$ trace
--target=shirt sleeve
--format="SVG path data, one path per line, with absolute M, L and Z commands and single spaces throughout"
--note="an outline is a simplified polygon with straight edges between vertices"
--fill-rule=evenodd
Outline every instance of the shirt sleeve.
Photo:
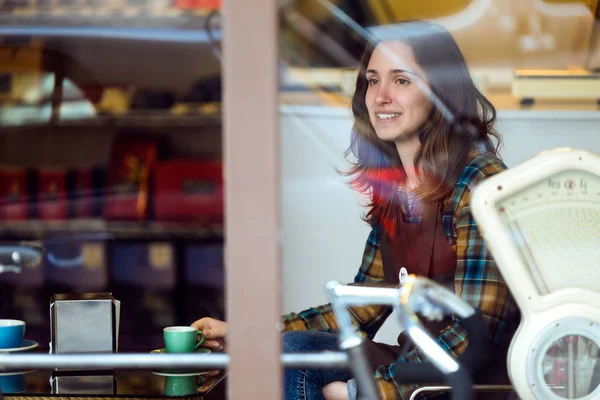
M 478 229 L 472 214 L 469 203 L 472 186 L 465 186 L 464 190 L 458 198 L 458 205 L 454 221 L 457 261 L 455 276 L 455 289 L 457 296 L 481 311 L 489 332 L 489 343 L 485 358 L 487 360 L 493 357 L 498 343 L 510 334 L 509 323 L 515 320 L 518 311 L 507 286 Z M 424 362 L 425 356 L 416 347 L 401 355 L 393 364 L 381 366 L 376 370 L 375 379 L 382 399 L 408 399 L 418 385 L 400 385 L 393 378 L 395 366 L 399 363 L 414 362 Z M 468 343 L 466 331 L 456 322 L 440 332 L 436 341 L 444 350 L 457 356 L 463 353 Z M 420 399 L 427 398 L 424 394 Z
M 326 304 L 296 313 L 293 312 L 283 316 L 284 331 L 295 330 L 315 330 L 335 333 L 339 329 L 330 304 Z M 385 286 L 383 268 L 380 247 L 380 234 L 378 229 L 374 226 L 368 237 L 359 270 L 354 279 L 353 285 Z M 350 314 L 353 322 L 372 339 L 385 321 L 391 312 L 391 307 L 383 306 L 367 306 L 365 307 L 351 307 Z

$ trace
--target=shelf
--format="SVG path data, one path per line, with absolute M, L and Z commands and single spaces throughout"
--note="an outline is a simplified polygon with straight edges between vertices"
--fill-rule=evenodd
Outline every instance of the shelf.
M 120 127 L 157 127 L 166 128 L 189 127 L 221 127 L 222 122 L 220 115 L 212 115 L 210 116 L 197 114 L 177 115 L 155 112 L 157 113 L 131 113 L 126 115 L 104 116 L 101 115 L 97 117 L 81 119 L 64 120 L 38 125 L 50 125 L 60 127 L 92 127 L 96 126 L 101 127 L 109 126 Z
M 168 5 L 162 7 L 145 0 L 131 1 L 122 1 L 117 4 L 107 4 L 107 2 L 95 0 L 79 0 L 77 4 L 61 4 L 61 2 L 44 6 L 43 2 L 22 1 L 17 5 L 0 7 L 0 21 L 2 26 L 28 26 L 59 28 L 78 27 L 87 28 L 91 27 L 112 28 L 183 29 L 203 28 L 207 17 L 211 12 L 212 8 L 186 10 Z
M 196 240 L 205 239 L 219 239 L 223 237 L 223 225 L 219 223 L 202 223 L 198 222 L 190 223 L 164 222 L 108 221 L 97 219 L 76 219 L 78 220 L 50 221 L 33 220 L 25 221 L 1 221 L 0 226 L 0 236 L 14 236 L 35 239 L 39 239 L 62 234 L 75 234 L 90 235 L 90 240 L 97 239 L 109 240 L 114 239 L 151 239 L 155 240 L 184 239 Z
M 0 122 L 0 128 L 4 131 L 20 131 L 28 129 L 61 128 L 79 128 L 102 127 L 110 128 L 127 127 L 162 128 L 176 129 L 181 128 L 222 128 L 222 110 L 220 104 L 212 103 L 205 104 L 178 104 L 170 110 L 130 110 L 124 113 L 114 114 L 107 112 L 100 112 L 96 115 L 77 118 L 72 116 L 56 121 L 50 121 L 49 116 L 33 118 L 10 124 Z M 42 109 L 31 106 L 27 107 L 8 104 L 1 104 L 5 112 L 11 110 L 15 113 L 31 110 L 36 111 Z

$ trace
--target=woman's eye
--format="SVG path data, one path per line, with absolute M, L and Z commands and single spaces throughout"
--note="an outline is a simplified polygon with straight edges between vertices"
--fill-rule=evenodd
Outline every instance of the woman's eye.
M 371 79 L 367 79 L 368 84 L 370 85 L 374 85 L 378 83 L 378 80 L 374 78 L 369 78 Z
M 395 82 L 401 85 L 405 85 L 409 83 L 411 83 L 407 80 L 402 78 L 398 78 Z

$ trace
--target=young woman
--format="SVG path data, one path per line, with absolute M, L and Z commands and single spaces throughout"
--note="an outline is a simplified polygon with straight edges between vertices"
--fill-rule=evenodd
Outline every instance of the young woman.
M 480 181 L 506 168 L 496 155 L 500 137 L 494 130 L 495 109 L 474 84 L 460 50 L 450 34 L 442 27 L 424 22 L 404 23 L 397 39 L 369 45 L 362 57 L 352 105 L 355 120 L 349 152 L 357 158 L 349 174 L 356 189 L 370 196 L 369 210 L 365 219 L 373 227 L 367 241 L 361 266 L 354 280 L 355 284 L 401 284 L 407 274 L 427 276 L 451 288 L 460 297 L 481 311 L 489 328 L 489 343 L 485 365 L 481 369 L 483 376 L 505 380 L 506 347 L 518 322 L 518 313 L 508 289 L 477 228 L 469 207 L 472 190 Z M 352 317 L 369 338 L 367 349 L 381 397 L 385 399 L 408 399 L 416 386 L 397 384 L 392 376 L 396 363 L 423 362 L 423 355 L 400 334 L 397 346 L 371 341 L 392 310 L 386 307 L 353 308 Z M 315 352 L 337 349 L 336 322 L 329 304 L 284 316 L 284 352 Z M 286 399 L 355 399 L 358 388 L 347 370 L 290 370 L 285 373 Z M 426 326 L 446 351 L 460 355 L 467 346 L 468 339 L 458 320 L 448 319 L 438 323 L 430 323 Z M 204 317 L 192 325 L 203 331 L 207 339 L 223 339 L 226 335 L 227 323 Z M 208 340 L 207 345 L 220 346 L 223 342 Z

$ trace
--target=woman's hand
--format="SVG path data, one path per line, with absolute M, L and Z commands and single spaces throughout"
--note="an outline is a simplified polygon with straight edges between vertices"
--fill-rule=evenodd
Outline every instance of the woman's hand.
M 202 332 L 205 338 L 203 346 L 211 349 L 222 350 L 224 349 L 225 340 L 228 330 L 228 323 L 209 317 L 200 319 L 191 324 L 192 327 Z
M 331 383 L 324 386 L 322 392 L 326 400 L 349 400 L 348 393 L 347 382 L 336 381 Z

